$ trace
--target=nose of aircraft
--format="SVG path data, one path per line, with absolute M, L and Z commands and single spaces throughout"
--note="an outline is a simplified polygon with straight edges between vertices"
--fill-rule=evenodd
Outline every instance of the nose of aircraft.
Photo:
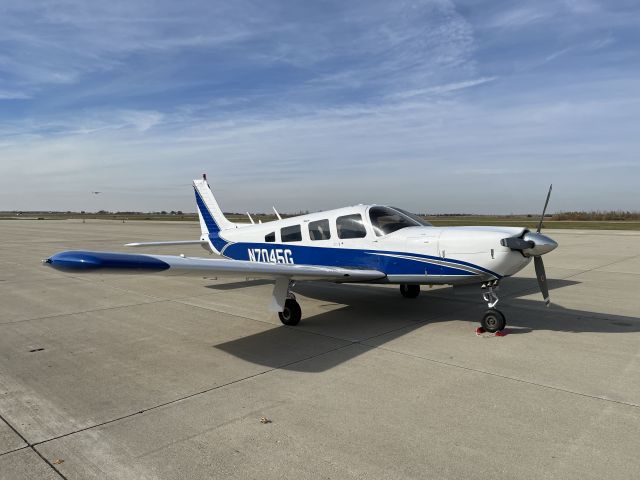
M 523 250 L 523 253 L 530 256 L 538 256 L 543 255 L 552 251 L 558 246 L 557 242 L 547 236 L 540 233 L 533 232 L 529 232 L 524 235 L 523 240 L 533 243 L 533 246 L 529 248 Z

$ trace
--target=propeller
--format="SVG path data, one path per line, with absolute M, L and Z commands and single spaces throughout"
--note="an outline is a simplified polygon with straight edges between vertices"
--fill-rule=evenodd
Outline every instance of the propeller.
M 511 249 L 519 251 L 525 256 L 534 258 L 534 263 L 537 281 L 547 307 L 550 305 L 549 293 L 546 275 L 543 261 L 541 256 L 551 251 L 557 247 L 557 243 L 550 238 L 540 233 L 542 228 L 543 221 L 549 201 L 552 189 L 552 185 L 550 185 L 540 220 L 536 232 L 534 233 L 527 231 L 522 235 L 518 237 L 511 237 L 500 240 L 502 245 Z
M 547 282 L 544 265 L 543 261 L 541 256 L 534 256 L 534 263 L 537 281 L 542 294 L 544 299 L 545 304 L 547 307 L 550 305 L 550 301 Z
M 552 183 L 549 188 L 548 194 L 546 198 L 545 204 L 543 210 L 538 226 L 536 232 L 540 234 L 543 222 L 543 221 L 549 201 L 552 190 Z
M 534 266 L 539 287 L 544 299 L 545 304 L 548 308 L 550 303 L 547 280 L 543 261 L 541 255 L 534 256 Z M 544 218 L 549 201 L 552 190 L 552 183 L 550 185 L 546 199 L 540 219 L 536 232 L 540 234 Z

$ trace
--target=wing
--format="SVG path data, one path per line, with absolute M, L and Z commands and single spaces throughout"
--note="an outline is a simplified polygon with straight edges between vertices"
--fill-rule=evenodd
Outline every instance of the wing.
M 130 254 L 107 252 L 75 251 L 67 251 L 58 253 L 42 262 L 58 270 L 78 272 L 133 273 L 156 273 L 166 275 L 188 275 L 201 276 L 205 275 L 228 276 L 249 275 L 257 278 L 301 280 L 323 280 L 342 283 L 351 282 L 363 282 L 381 279 L 387 275 L 380 271 L 321 266 L 254 262 L 248 261 L 164 255 Z

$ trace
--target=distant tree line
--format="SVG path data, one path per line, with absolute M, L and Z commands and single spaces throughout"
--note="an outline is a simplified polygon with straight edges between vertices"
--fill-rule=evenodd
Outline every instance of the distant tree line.
M 617 211 L 590 211 L 588 212 L 580 211 L 560 212 L 553 215 L 553 220 L 596 221 L 619 221 L 640 220 L 640 212 L 616 210 Z

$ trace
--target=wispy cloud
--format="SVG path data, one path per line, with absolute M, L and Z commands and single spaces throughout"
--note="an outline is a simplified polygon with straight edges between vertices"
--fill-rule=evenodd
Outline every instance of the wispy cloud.
M 520 6 L 515 8 L 497 13 L 492 20 L 488 22 L 486 26 L 490 27 L 511 28 L 518 28 L 546 18 L 551 15 L 552 11 L 546 11 L 543 9 L 535 6 L 529 7 L 525 6 L 525 7 Z
M 22 100 L 31 98 L 31 95 L 25 92 L 15 91 L 0 90 L 0 100 Z
M 439 95 L 452 92 L 455 92 L 480 85 L 496 80 L 498 77 L 483 77 L 459 82 L 455 82 L 442 85 L 439 85 L 423 89 L 411 90 L 398 93 L 394 95 L 397 98 L 407 98 L 426 95 Z

